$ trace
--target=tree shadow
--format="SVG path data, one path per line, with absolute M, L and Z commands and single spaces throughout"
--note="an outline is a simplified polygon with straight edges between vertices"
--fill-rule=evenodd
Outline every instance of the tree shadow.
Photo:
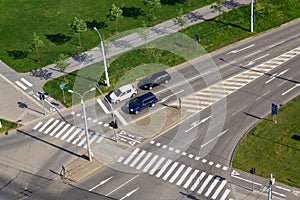
M 300 141 L 300 136 L 298 135 L 293 135 L 291 138 L 295 140 Z
M 175 5 L 177 3 L 183 3 L 187 0 L 161 0 L 161 4 L 164 5 Z
M 244 31 L 248 32 L 250 30 L 247 28 L 245 28 L 239 25 L 229 22 L 225 22 L 221 20 L 217 19 L 219 20 L 215 19 L 209 19 L 205 21 L 212 21 L 217 23 L 222 24 L 225 26 L 230 26 L 236 28 L 238 28 Z
M 31 70 L 30 72 L 30 76 L 32 76 L 40 78 L 40 80 L 47 80 L 51 78 L 52 78 L 52 72 L 50 72 L 46 69 L 38 69 L 36 70 Z
M 91 21 L 86 21 L 87 28 L 91 29 L 93 30 L 95 26 L 98 30 L 99 29 L 106 28 L 107 26 L 108 25 L 104 22 L 98 22 L 95 20 Z
M 137 8 L 133 6 L 131 7 L 127 7 L 125 6 L 121 8 L 123 11 L 123 13 L 122 13 L 124 17 L 131 17 L 136 19 L 140 16 L 144 16 L 145 15 L 144 12 L 140 9 L 142 8 Z
M 13 58 L 14 60 L 19 59 L 23 59 L 27 57 L 29 53 L 28 51 L 18 50 L 13 50 L 11 51 L 7 50 L 7 52 L 8 56 Z
M 56 44 L 57 45 L 62 45 L 69 41 L 69 39 L 70 41 L 72 37 L 61 33 L 56 33 L 58 34 L 47 34 L 45 35 L 47 39 Z

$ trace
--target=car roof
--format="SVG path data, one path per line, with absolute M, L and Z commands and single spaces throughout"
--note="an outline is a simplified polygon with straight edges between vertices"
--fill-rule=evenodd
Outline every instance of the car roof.
M 150 76 L 152 77 L 156 77 L 154 78 L 159 77 L 165 75 L 170 75 L 164 70 L 159 72 L 158 72 L 152 75 Z
M 125 85 L 119 88 L 119 90 L 123 91 L 127 91 L 129 89 L 133 89 L 133 86 L 130 84 L 126 84 L 128 85 Z
M 137 97 L 140 99 L 145 99 L 155 96 L 152 92 L 147 92 L 149 93 L 145 93 L 144 95 Z

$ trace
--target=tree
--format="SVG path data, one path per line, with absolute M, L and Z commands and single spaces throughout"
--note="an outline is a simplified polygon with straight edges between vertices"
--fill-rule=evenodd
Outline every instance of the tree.
M 67 59 L 67 55 L 63 54 L 59 54 L 59 55 L 56 61 L 55 60 L 56 67 L 60 69 L 60 71 L 65 72 L 66 69 L 71 63 L 66 60 Z M 64 78 L 65 83 L 67 82 L 66 77 L 65 75 Z
M 149 29 L 144 21 L 143 22 L 141 30 L 139 30 L 137 34 L 143 39 L 145 43 L 145 47 L 147 47 L 147 41 L 150 35 L 150 33 Z
M 117 25 L 119 20 L 123 18 L 123 14 L 122 16 L 123 10 L 119 7 L 118 7 L 114 4 L 113 3 L 108 16 L 109 17 L 111 21 L 113 21 L 115 25 L 115 29 L 116 33 L 118 32 L 117 29 Z
M 37 57 L 36 61 L 39 62 L 40 60 L 40 56 L 39 49 L 44 46 L 44 45 L 43 41 L 39 39 L 39 37 L 36 33 L 35 31 L 33 34 L 33 39 L 30 43 L 30 47 L 31 51 L 36 52 L 37 56 Z
M 220 16 L 223 12 L 222 7 L 222 3 L 225 1 L 223 0 L 217 0 L 211 7 L 212 10 L 213 8 L 213 12 L 218 12 L 218 13 Z
M 84 20 L 83 19 L 79 19 L 76 17 L 74 17 L 74 21 L 68 25 L 70 26 L 72 32 L 78 36 L 79 46 L 77 47 L 81 48 L 82 46 L 81 41 L 81 37 L 80 39 L 81 33 L 88 31 L 87 30 L 87 26 Z
M 155 18 L 154 11 L 155 9 L 161 7 L 161 3 L 160 0 L 143 0 L 144 5 L 148 7 L 149 7 L 150 10 L 152 14 L 152 17 Z
M 180 8 L 178 14 L 178 16 L 173 20 L 175 25 L 179 25 L 181 29 L 185 26 L 187 22 L 187 18 L 185 16 L 183 12 L 183 10 L 184 9 Z

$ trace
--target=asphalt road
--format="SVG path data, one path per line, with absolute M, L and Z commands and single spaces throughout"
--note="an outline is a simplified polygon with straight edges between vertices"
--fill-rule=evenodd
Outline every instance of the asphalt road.
M 300 44 L 299 31 L 300 21 L 295 22 L 261 35 L 220 50 L 211 55 L 214 62 L 206 57 L 194 60 L 170 71 L 173 78 L 168 85 L 155 88 L 153 92 L 158 95 L 161 102 L 156 108 L 144 111 L 137 116 L 126 114 L 126 102 L 113 106 L 119 114 L 118 119 L 122 128 L 125 128 L 142 116 L 152 116 L 166 105 L 172 105 L 171 100 L 178 98 L 182 99 L 182 109 L 186 111 L 181 122 L 158 136 L 149 138 L 141 145 L 132 147 L 123 142 L 117 145 L 108 139 L 113 139 L 113 131 L 107 126 L 111 119 L 111 115 L 104 112 L 95 100 L 89 101 L 87 107 L 89 129 L 93 130 L 91 140 L 93 140 L 92 148 L 95 153 L 103 153 L 116 160 L 99 171 L 85 178 L 75 185 L 100 194 L 118 199 L 238 199 L 249 194 L 249 190 L 237 191 L 244 187 L 249 189 L 249 182 L 243 180 L 244 175 L 246 180 L 250 179 L 247 174 L 232 176 L 231 161 L 232 152 L 243 134 L 256 122 L 270 112 L 270 103 L 283 104 L 299 94 L 299 86 L 300 74 L 298 68 L 299 56 L 293 57 L 293 53 L 284 54 L 297 48 Z M 21 132 L 7 136 L 1 136 L 6 145 L 1 145 L 2 161 L 50 179 L 56 180 L 60 166 L 80 155 L 84 152 L 85 140 L 79 138 L 84 136 L 81 109 L 80 104 L 71 110 L 63 110 L 59 115 L 54 113 L 23 128 Z M 61 190 L 60 194 L 68 195 L 72 197 L 76 194 L 72 188 L 62 192 L 64 186 L 56 188 L 52 187 L 48 192 L 55 196 L 57 190 Z M 291 199 L 296 197 L 292 191 L 282 190 L 276 190 L 277 193 L 285 195 Z M 80 137 L 70 131 L 69 136 L 74 135 L 68 142 L 68 137 L 62 138 L 73 125 Z M 254 187 L 260 196 L 264 196 L 267 192 L 259 192 L 266 183 Z M 222 80 L 224 84 L 222 91 L 214 85 Z M 136 132 L 133 138 L 144 137 L 142 132 Z M 8 197 L 14 189 L 5 187 Z M 14 177 L 10 177 L 2 180 L 3 185 Z M 278 57 L 284 61 L 272 60 Z M 27 157 L 22 157 L 24 152 L 25 148 Z M 210 88 L 211 94 L 207 91 L 206 87 Z M 26 180 L 19 183 L 26 185 Z M 275 198 L 283 196 L 278 195 L 274 194 Z M 61 133 L 56 137 L 48 137 Z M 66 127 L 64 133 L 61 127 Z M 88 191 L 78 192 L 84 194 Z

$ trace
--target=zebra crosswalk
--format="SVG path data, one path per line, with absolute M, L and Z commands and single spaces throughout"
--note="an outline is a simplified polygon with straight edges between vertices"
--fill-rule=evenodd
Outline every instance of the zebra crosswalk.
M 31 129 L 40 133 L 43 133 L 52 137 L 58 138 L 71 144 L 76 145 L 80 147 L 87 148 L 87 144 L 86 139 L 85 130 L 68 123 L 67 123 L 63 121 L 53 119 L 55 118 L 51 118 L 47 120 L 49 121 L 43 122 L 39 122 Z M 103 140 L 103 136 L 92 131 L 89 131 L 88 135 L 90 144 L 94 143 L 99 143 Z
M 27 89 L 33 86 L 33 84 L 24 78 L 20 78 L 20 80 L 15 81 L 16 85 L 17 85 L 21 88 L 26 91 Z
M 227 181 L 224 177 L 216 176 L 200 170 L 184 164 L 151 152 L 148 152 L 139 148 L 135 148 L 130 154 L 126 156 L 122 156 L 117 159 L 117 162 L 123 165 L 129 166 L 136 169 L 155 177 L 176 185 L 181 187 L 192 192 L 195 191 L 199 195 L 201 195 L 211 199 L 222 199 L 220 200 L 230 199 L 229 195 L 231 190 L 226 187 Z
M 205 89 L 188 96 L 181 99 L 181 106 L 186 108 L 187 112 L 193 113 L 198 112 L 208 107 L 217 101 L 221 100 L 228 95 L 239 89 L 268 72 L 291 59 L 300 54 L 300 47 L 296 48 L 272 59 L 245 71 L 235 76 L 225 80 L 221 82 L 211 86 Z

